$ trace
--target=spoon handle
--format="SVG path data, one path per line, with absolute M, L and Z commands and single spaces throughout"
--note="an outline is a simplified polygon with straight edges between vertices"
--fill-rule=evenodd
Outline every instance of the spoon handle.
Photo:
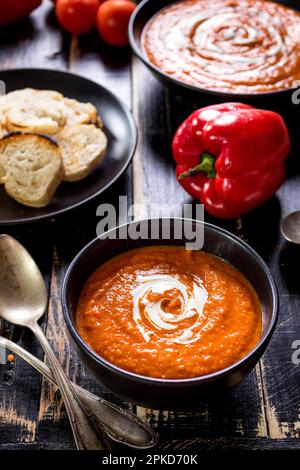
M 109 442 L 100 429 L 96 424 L 96 419 L 93 413 L 85 407 L 79 398 L 77 393 L 66 376 L 43 332 L 37 322 L 35 322 L 28 325 L 39 341 L 49 362 L 52 373 L 59 388 L 63 398 L 72 429 L 76 445 L 78 450 L 110 450 L 112 447 Z
M 154 446 L 157 442 L 157 436 L 154 431 L 135 415 L 124 409 L 101 398 L 82 388 L 75 383 L 71 382 L 77 393 L 80 397 L 86 407 L 90 407 L 96 417 L 103 427 L 108 436 L 115 441 L 120 442 L 131 447 L 147 449 Z M 10 340 L 0 336 L 0 346 L 4 347 L 12 351 L 32 366 L 54 384 L 57 385 L 55 380 L 49 367 L 22 347 Z

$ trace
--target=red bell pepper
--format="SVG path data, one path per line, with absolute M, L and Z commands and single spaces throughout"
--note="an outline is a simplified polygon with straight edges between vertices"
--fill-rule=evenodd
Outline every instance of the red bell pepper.
M 227 219 L 235 218 L 250 211 L 261 204 L 272 196 L 283 182 L 285 175 L 285 165 L 284 161 L 290 151 L 290 138 L 285 122 L 279 114 L 273 112 L 255 108 L 241 103 L 225 103 L 199 109 L 190 115 L 181 125 L 175 135 L 173 142 L 173 154 L 177 163 L 176 174 L 179 181 L 189 194 L 197 199 L 203 204 L 207 212 L 216 217 Z
M 173 154 L 177 163 L 176 174 L 180 183 L 190 195 L 198 199 L 204 206 L 207 212 L 214 216 L 227 219 L 238 217 L 250 211 L 271 197 L 283 182 L 285 175 L 285 161 L 290 149 L 290 140 L 286 125 L 282 117 L 275 112 L 257 109 L 241 103 L 226 103 L 206 107 L 198 110 L 191 114 L 181 125 L 175 135 L 173 142 Z

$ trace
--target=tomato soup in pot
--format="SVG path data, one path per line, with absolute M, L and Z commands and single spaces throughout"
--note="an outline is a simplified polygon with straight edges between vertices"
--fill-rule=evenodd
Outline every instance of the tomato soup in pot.
M 148 60 L 162 72 L 178 80 L 200 88 L 216 91 L 241 94 L 261 93 L 282 90 L 291 88 L 296 80 L 300 80 L 300 13 L 277 3 L 265 0 L 179 0 L 156 13 L 145 26 L 142 37 L 142 48 Z
M 77 307 L 76 322 L 77 329 L 84 340 L 95 352 L 118 367 L 141 375 L 165 379 L 181 379 L 205 375 L 225 368 L 236 362 L 250 352 L 259 340 L 262 332 L 262 309 L 257 295 L 253 288 L 243 275 L 231 265 L 218 257 L 202 251 L 191 251 L 175 246 L 154 246 L 131 250 L 115 257 L 103 264 L 88 280 L 82 290 Z

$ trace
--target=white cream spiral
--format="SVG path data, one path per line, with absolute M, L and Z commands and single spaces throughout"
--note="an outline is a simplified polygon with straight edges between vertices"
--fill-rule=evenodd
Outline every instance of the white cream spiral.
M 170 343 L 186 344 L 195 342 L 199 340 L 201 335 L 200 326 L 204 307 L 208 297 L 208 293 L 199 278 L 193 277 L 193 287 L 191 288 L 174 275 L 162 274 L 150 274 L 136 276 L 137 287 L 132 290 L 133 304 L 133 319 L 146 342 L 150 341 L 151 335 L 155 335 L 155 331 L 166 332 L 174 332 L 173 337 L 160 335 L 160 339 Z M 163 294 L 171 290 L 176 290 L 180 304 L 180 312 L 177 314 L 167 312 L 161 307 L 165 299 L 163 297 L 156 301 L 149 300 L 149 295 L 154 294 Z M 182 330 L 180 327 L 182 321 L 192 317 L 196 318 L 191 327 Z M 142 318 L 145 317 L 153 329 L 150 329 Z M 141 312 L 141 303 L 143 306 L 143 316 Z
M 260 0 L 184 0 L 166 7 L 150 20 L 144 31 L 144 48 L 151 61 L 166 73 L 190 83 L 221 90 L 234 86 L 244 91 L 249 87 L 258 90 L 271 88 L 285 88 L 290 86 L 295 76 L 300 76 L 300 17 L 299 13 L 272 2 L 267 2 Z

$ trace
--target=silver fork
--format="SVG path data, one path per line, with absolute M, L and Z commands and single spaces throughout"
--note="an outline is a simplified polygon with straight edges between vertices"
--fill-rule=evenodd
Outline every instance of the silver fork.
M 82 401 L 90 408 L 97 417 L 103 426 L 103 430 L 111 439 L 115 441 L 131 447 L 145 449 L 155 446 L 157 442 L 157 436 L 155 432 L 134 414 L 89 392 L 71 381 L 72 385 Z M 1 336 L 0 337 L 0 346 L 13 352 L 27 362 L 54 384 L 57 385 L 50 369 L 45 364 L 23 348 L 11 341 Z

